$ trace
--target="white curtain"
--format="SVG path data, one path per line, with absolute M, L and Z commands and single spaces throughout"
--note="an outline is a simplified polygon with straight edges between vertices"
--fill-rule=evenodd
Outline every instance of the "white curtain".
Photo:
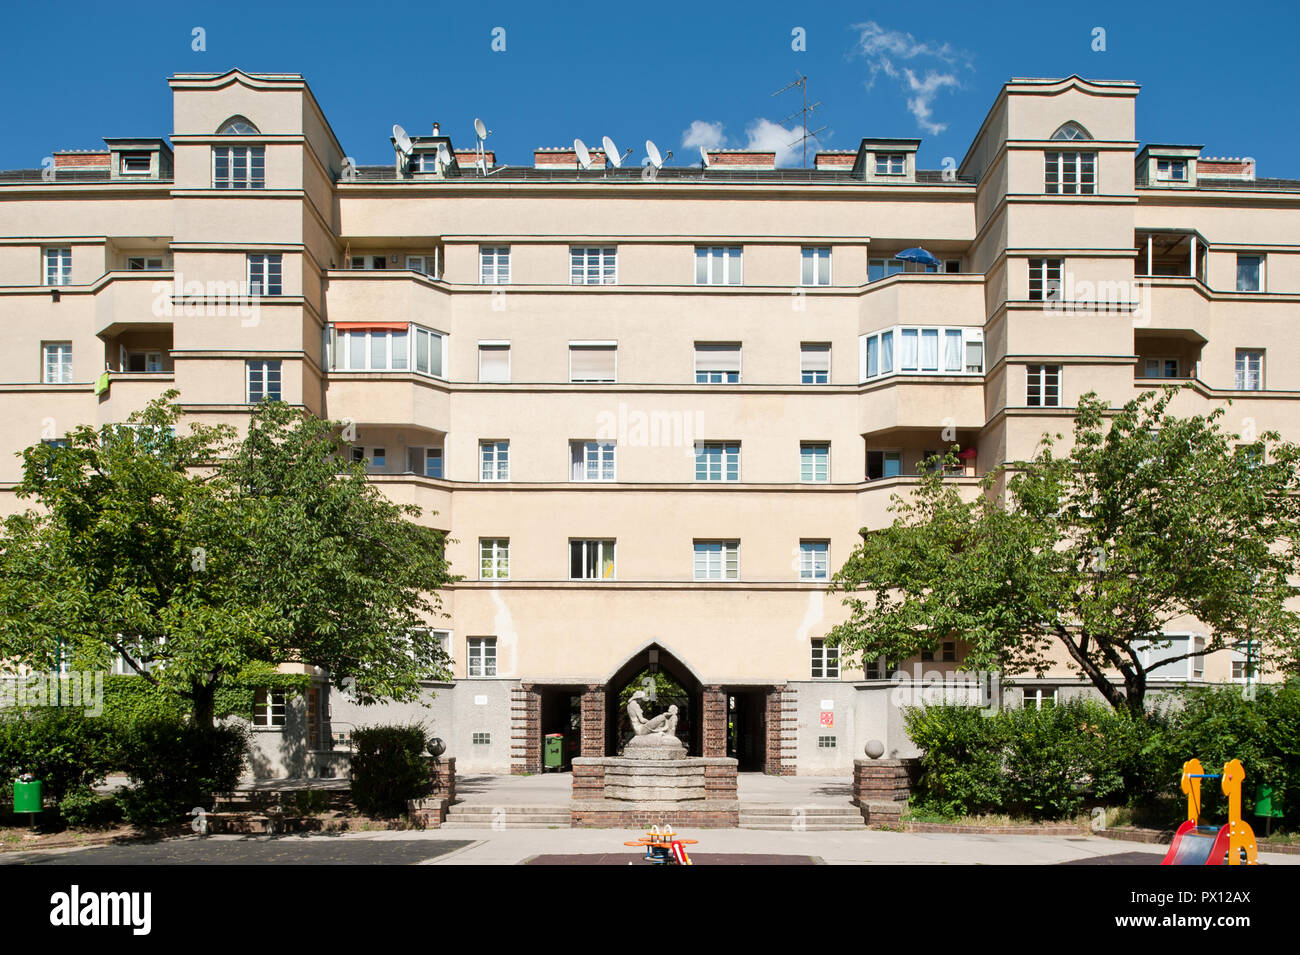
M 945 335 L 945 350 L 944 371 L 959 372 L 963 370 L 962 332 L 958 330 L 946 330 Z
M 901 353 L 899 365 L 902 370 L 914 370 L 918 369 L 919 351 L 918 343 L 919 333 L 914 329 L 909 330 L 904 329 L 901 334 Z

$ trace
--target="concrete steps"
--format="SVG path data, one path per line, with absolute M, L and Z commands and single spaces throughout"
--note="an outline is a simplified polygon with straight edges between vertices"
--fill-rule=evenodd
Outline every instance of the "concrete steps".
M 474 805 L 461 803 L 449 808 L 447 818 L 442 824 L 442 829 L 532 829 L 571 828 L 571 815 L 567 806 L 494 806 L 479 804 Z
M 777 831 L 811 831 L 856 830 L 863 829 L 865 825 L 859 808 L 850 805 L 801 807 L 783 806 L 768 804 L 741 804 L 739 813 L 739 827 L 746 829 Z

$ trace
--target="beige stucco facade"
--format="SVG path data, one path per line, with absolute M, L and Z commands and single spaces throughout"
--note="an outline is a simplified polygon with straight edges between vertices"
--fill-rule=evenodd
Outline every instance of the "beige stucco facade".
M 457 684 L 440 688 L 439 728 L 465 769 L 519 769 L 539 730 L 566 729 L 555 693 L 582 696 L 659 649 L 673 674 L 752 712 L 743 732 L 763 739 L 763 767 L 804 773 L 844 769 L 872 737 L 907 752 L 886 684 L 857 669 L 817 675 L 812 647 L 844 611 L 817 575 L 844 562 L 863 527 L 887 523 L 889 498 L 913 483 L 922 456 L 953 444 L 976 451 L 957 480 L 970 488 L 995 465 L 1031 455 L 1043 431 L 1067 430 L 1077 397 L 1094 389 L 1118 406 L 1153 384 L 1150 368 L 1195 385 L 1176 410 L 1203 412 L 1232 400 L 1227 422 L 1234 430 L 1294 434 L 1300 391 L 1300 183 L 1207 174 L 1186 146 L 1138 150 L 1135 83 L 1027 80 L 1004 85 L 956 175 L 915 170 L 913 141 L 865 141 L 852 168 L 830 155 L 813 170 L 592 170 L 523 164 L 476 171 L 468 158 L 430 173 L 353 164 L 300 75 L 175 75 L 171 141 L 131 141 L 151 172 L 129 179 L 114 165 L 124 153 L 57 155 L 53 170 L 0 173 L 0 449 L 13 452 L 81 424 L 117 421 L 172 386 L 195 417 L 238 421 L 273 366 L 282 399 L 348 424 L 383 490 L 450 533 L 449 560 L 465 581 L 442 595 Z M 573 540 L 614 541 L 614 561 L 596 580 L 571 578 Z M 699 579 L 697 541 L 737 542 L 735 579 Z M 613 444 L 609 480 L 574 480 L 573 442 Z M 699 248 L 739 249 L 734 284 L 697 284 Z M 696 444 L 718 444 L 722 464 L 738 445 L 735 480 L 697 480 Z M 608 284 L 573 284 L 573 249 L 607 249 Z M 734 345 L 736 380 L 698 381 L 697 366 L 719 355 L 698 345 Z M 481 540 L 509 541 L 506 577 L 482 580 Z M 895 271 L 894 254 L 919 245 L 941 260 L 937 272 Z M 508 443 L 509 471 L 485 481 L 482 442 Z M 12 511 L 19 459 L 0 454 L 0 507 Z M 1230 680 L 1234 658 L 1226 652 L 1178 679 Z M 484 281 L 484 249 L 507 250 L 509 281 Z M 576 381 L 575 362 L 603 348 L 603 381 Z M 471 642 L 495 648 L 495 672 L 471 672 Z M 903 175 L 877 175 L 876 156 L 894 147 L 905 159 Z M 339 725 L 377 718 L 336 698 L 330 719 Z M 1066 666 L 1039 683 L 1050 690 L 1078 683 Z M 1160 158 L 1184 161 L 1183 179 L 1162 180 Z M 525 720 L 527 694 L 540 694 L 541 724 Z

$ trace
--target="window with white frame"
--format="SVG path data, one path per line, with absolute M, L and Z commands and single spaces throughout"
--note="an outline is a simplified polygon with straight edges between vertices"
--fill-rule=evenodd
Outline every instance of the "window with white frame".
M 467 677 L 495 677 L 497 673 L 497 654 L 496 637 L 470 637 L 467 641 Z M 487 734 L 475 734 L 480 735 L 487 737 Z
M 44 253 L 44 285 L 49 286 L 65 286 L 70 284 L 71 274 L 71 248 L 45 248 Z
M 413 370 L 421 374 L 443 377 L 445 339 L 442 334 L 417 325 L 347 323 L 331 325 L 327 331 L 326 349 L 329 368 L 336 371 L 402 371 Z M 411 355 L 412 340 L 414 345 L 414 360 Z
M 409 255 L 405 257 L 405 266 L 407 270 L 430 276 L 435 277 L 434 273 L 429 266 L 429 257 L 422 255 Z
M 219 189 L 261 189 L 265 187 L 265 148 L 261 146 L 233 145 L 231 146 L 213 146 L 213 187 Z
M 902 472 L 902 453 L 898 450 L 867 450 L 867 468 L 866 475 L 869 480 L 874 480 L 900 476 Z
M 829 380 L 831 345 L 827 343 L 813 343 L 805 342 L 800 345 L 801 384 L 828 384 Z
M 695 477 L 696 481 L 718 482 L 739 480 L 740 446 L 739 442 L 698 442 L 695 446 Z
M 1179 361 L 1175 358 L 1144 358 L 1143 378 L 1179 378 Z
M 432 447 L 410 447 L 408 451 L 408 472 L 430 478 L 443 478 L 443 449 Z
M 570 441 L 571 481 L 616 481 L 615 444 L 611 442 L 591 441 Z
M 254 404 L 265 400 L 276 401 L 282 400 L 282 362 L 278 360 L 251 360 L 246 362 L 247 386 L 247 403 Z
M 1263 390 L 1264 351 L 1255 349 L 1237 349 L 1235 355 L 1235 390 Z
M 831 282 L 831 247 L 822 246 L 812 247 L 806 246 L 801 248 L 801 275 L 800 284 L 804 286 L 829 286 Z
M 1063 265 L 1063 259 L 1051 259 L 1040 258 L 1029 260 L 1029 286 L 1028 297 L 1030 301 L 1060 301 Z
M 1164 181 L 1183 182 L 1187 181 L 1187 161 L 1182 159 L 1157 159 L 1157 180 Z
M 496 539 L 482 538 L 480 542 L 480 579 L 509 579 L 509 539 Z
M 615 578 L 615 541 L 599 539 L 593 540 L 575 539 L 569 541 L 570 557 L 570 579 L 579 580 L 610 580 Z
M 1236 261 L 1236 291 L 1257 292 L 1262 291 L 1263 256 L 1258 255 L 1238 254 Z
M 124 176 L 148 176 L 152 170 L 152 155 L 149 151 L 142 152 L 124 152 L 120 154 L 119 173 Z
M 249 294 L 255 296 L 277 296 L 282 294 L 282 254 L 249 254 L 247 257 Z
M 811 644 L 811 679 L 839 679 L 840 671 L 839 647 L 831 645 L 823 639 L 812 639 Z
M 42 344 L 43 382 L 61 384 L 72 382 L 72 344 L 68 342 L 48 342 Z
M 510 354 L 510 342 L 499 341 L 479 342 L 479 382 L 505 383 L 511 381 Z
M 696 342 L 695 347 L 695 379 L 697 384 L 732 384 L 739 383 L 741 370 L 741 347 L 739 343 L 708 343 Z
M 984 359 L 982 329 L 959 327 L 923 327 L 897 326 L 860 336 L 860 378 L 864 381 L 891 374 L 938 374 L 949 375 L 982 374 Z
M 481 466 L 480 473 L 482 481 L 509 481 L 509 440 L 489 440 L 480 442 L 480 454 Z
M 694 579 L 699 581 L 710 580 L 739 580 L 739 540 L 697 540 L 693 543 L 694 555 Z
M 1056 705 L 1058 691 L 1056 687 L 1032 686 L 1027 686 L 1022 689 L 1022 707 L 1029 709 L 1043 709 L 1052 707 Z
M 1205 660 L 1204 653 L 1207 642 L 1205 637 L 1196 635 L 1193 639 L 1192 651 L 1198 655 L 1191 658 L 1192 674 L 1192 678 L 1198 680 L 1204 678 L 1204 670 Z
M 511 280 L 510 273 L 510 246 L 485 246 L 480 248 L 480 284 L 509 284 Z
M 1096 193 L 1096 153 L 1086 152 L 1065 152 L 1047 151 L 1045 155 L 1045 190 L 1046 194 L 1077 195 L 1091 195 Z
M 1187 632 L 1163 632 L 1152 637 L 1149 641 L 1135 642 L 1133 648 L 1145 669 L 1150 670 L 1159 666 L 1150 675 L 1151 679 L 1185 681 L 1196 677 L 1197 661 L 1204 658 L 1188 656 L 1199 644 L 1199 649 L 1204 649 L 1204 638 Z
M 818 442 L 803 442 L 800 446 L 800 481 L 806 483 L 810 482 L 819 483 L 829 481 L 829 444 Z
M 284 727 L 286 720 L 286 694 L 284 690 L 266 687 L 255 689 L 253 712 L 253 725 L 260 727 Z
M 695 250 L 696 272 L 696 285 L 742 285 L 742 247 L 709 247 L 697 246 Z
M 1027 366 L 1027 405 L 1031 407 L 1060 407 L 1060 397 L 1061 365 L 1032 364 Z
M 801 540 L 799 545 L 800 549 L 799 575 L 801 580 L 829 580 L 829 540 Z
M 592 285 L 615 284 L 617 280 L 617 260 L 615 247 L 571 247 L 571 285 Z
M 875 174 L 901 176 L 905 174 L 905 153 L 875 153 Z
M 617 347 L 615 342 L 571 342 L 569 347 L 570 367 L 570 381 L 576 383 L 611 383 L 616 381 Z

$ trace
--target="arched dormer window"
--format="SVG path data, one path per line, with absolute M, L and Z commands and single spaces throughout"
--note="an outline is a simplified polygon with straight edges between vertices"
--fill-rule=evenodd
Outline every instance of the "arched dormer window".
M 1055 141 L 1066 141 L 1089 140 L 1094 139 L 1086 129 L 1076 122 L 1071 121 L 1062 125 L 1052 134 L 1051 139 Z
M 240 115 L 235 115 L 226 120 L 217 130 L 217 135 L 260 135 L 260 130 L 247 118 Z

